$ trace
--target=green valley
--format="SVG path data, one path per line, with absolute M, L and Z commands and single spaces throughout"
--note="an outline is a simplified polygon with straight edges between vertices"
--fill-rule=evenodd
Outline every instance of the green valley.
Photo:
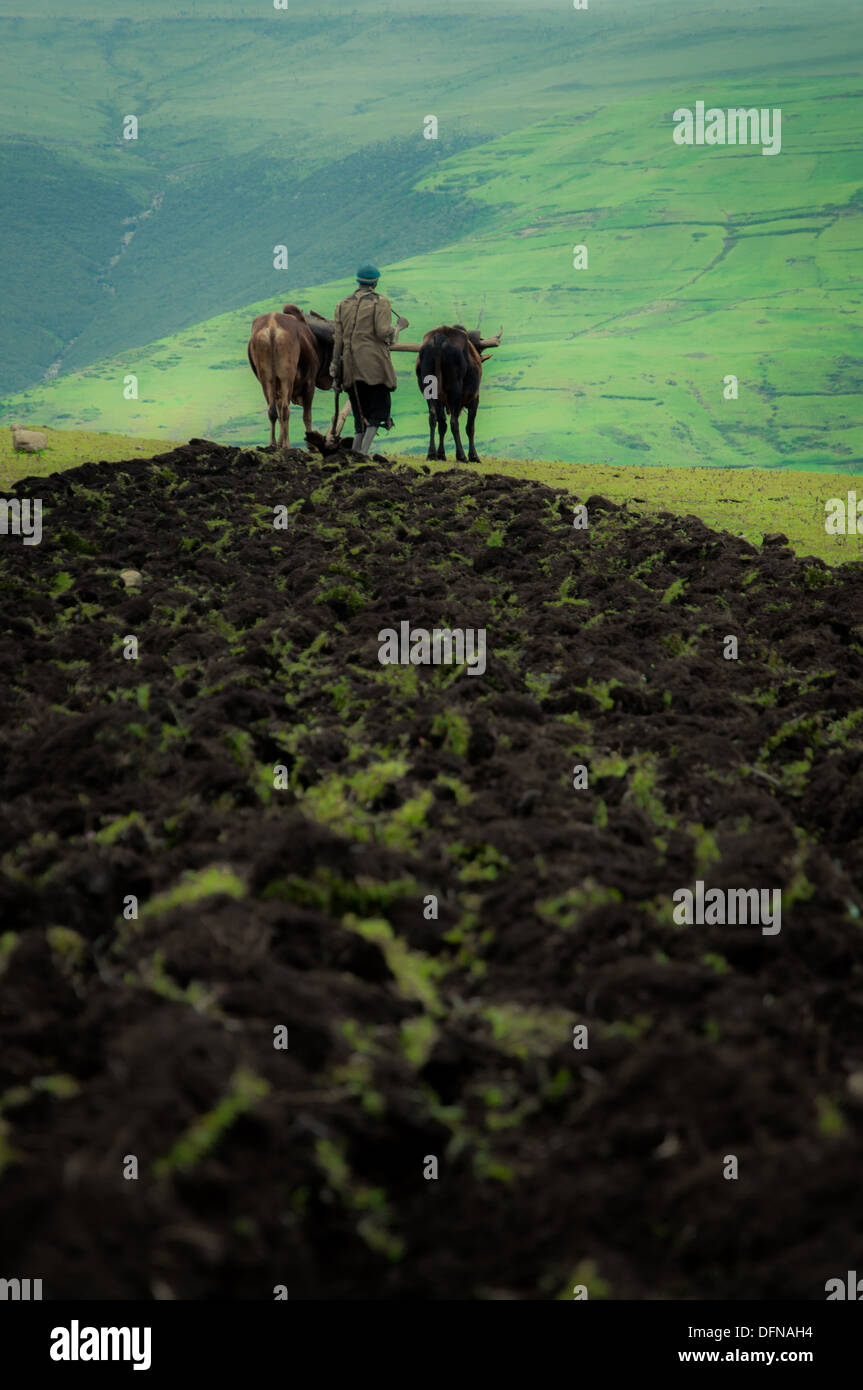
M 860 18 L 852 3 L 704 6 L 625 4 L 574 12 L 557 3 L 444 5 L 321 4 L 263 15 L 259 4 L 147 5 L 145 20 L 87 0 L 69 21 L 51 19 L 42 1 L 4 24 L 22 56 L 19 75 L 2 96 L 7 178 L 37 191 L 8 210 L 2 245 L 8 316 L 0 342 L 1 419 L 173 439 L 203 434 L 239 444 L 266 439 L 265 405 L 244 356 L 252 316 L 289 300 L 326 313 L 349 288 L 356 260 L 372 254 L 385 271 L 380 288 L 411 321 L 408 341 L 442 321 L 505 328 L 503 344 L 486 367 L 477 441 L 488 456 L 619 464 L 863 470 L 863 425 L 859 419 L 863 162 L 856 134 L 863 109 Z M 758 146 L 680 148 L 672 139 L 674 110 L 703 100 L 718 107 L 781 108 L 782 153 L 766 159 Z M 399 379 L 389 451 L 425 453 L 425 409 L 406 353 L 395 358 Z M 76 58 L 40 89 L 27 84 L 38 45 L 59 22 Z M 140 111 L 139 139 L 123 143 L 122 116 Z M 289 270 L 273 269 L 273 247 L 288 246 Z M 427 113 L 438 119 L 438 140 L 422 138 Z M 317 396 L 316 424 L 331 411 L 331 396 Z M 128 375 L 137 377 L 138 399 L 123 396 Z

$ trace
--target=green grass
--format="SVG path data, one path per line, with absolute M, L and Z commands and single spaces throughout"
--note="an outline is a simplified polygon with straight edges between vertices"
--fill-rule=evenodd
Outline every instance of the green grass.
M 168 1154 L 154 1161 L 151 1166 L 152 1175 L 158 1179 L 169 1178 L 174 1172 L 186 1172 L 193 1169 L 218 1145 L 237 1118 L 251 1109 L 269 1093 L 270 1084 L 244 1067 L 238 1067 L 231 1079 L 231 1091 L 219 1100 L 214 1109 L 196 1119 L 177 1140 Z
M 125 460 L 143 459 L 172 448 L 177 441 L 165 438 L 161 439 L 66 429 L 60 430 L 46 427 L 48 438 L 47 448 L 36 454 L 17 453 L 13 450 L 11 431 L 0 428 L 0 487 L 8 488 L 25 477 L 45 476 L 92 461 L 118 462 Z
M 166 5 L 123 27 L 107 4 L 91 3 L 92 17 L 61 21 L 73 61 L 46 65 L 43 44 L 58 22 L 41 2 L 17 23 L 13 77 L 0 100 L 11 142 L 5 152 L 14 183 L 29 179 L 61 194 L 20 207 L 0 246 L 13 293 L 4 351 L 30 382 L 60 358 L 61 376 L 6 400 L 0 418 L 168 437 L 204 434 L 243 444 L 267 438 L 264 401 L 244 357 L 251 316 L 288 298 L 325 312 L 350 288 L 353 264 L 367 249 L 385 268 L 381 287 L 411 320 L 410 339 L 443 320 L 505 327 L 504 344 L 486 367 L 478 437 L 483 456 L 681 467 L 699 464 L 856 472 L 863 470 L 863 429 L 856 406 L 861 384 L 859 261 L 863 156 L 853 134 L 861 120 L 859 7 L 843 0 L 816 7 L 794 0 L 753 7 L 736 0 L 717 17 L 707 5 L 600 6 L 578 14 L 556 0 L 428 7 L 404 0 L 391 24 L 367 8 L 267 16 L 255 4 L 188 3 L 175 17 Z M 700 98 L 718 106 L 781 106 L 783 152 L 765 159 L 757 147 L 683 149 L 673 144 L 671 112 Z M 398 355 L 392 452 L 424 451 L 427 425 L 409 354 Z M 451 40 L 430 81 L 427 38 L 444 9 Z M 142 136 L 134 146 L 117 142 L 118 111 L 142 107 Z M 113 267 L 106 264 L 108 226 L 134 237 Z M 271 247 L 289 243 L 290 273 L 272 271 Z M 139 376 L 139 400 L 125 401 L 121 381 L 131 371 Z M 70 249 L 57 267 L 40 249 L 61 239 Z M 421 139 L 427 111 L 440 120 L 440 140 Z M 572 247 L 587 244 L 590 268 L 573 270 Z M 739 379 L 739 399 L 724 400 L 723 381 L 731 373 Z M 319 426 L 330 411 L 326 396 L 314 412 Z M 360 64 L 368 79 L 360 95 L 353 77 Z M 282 100 L 289 61 L 290 104 Z

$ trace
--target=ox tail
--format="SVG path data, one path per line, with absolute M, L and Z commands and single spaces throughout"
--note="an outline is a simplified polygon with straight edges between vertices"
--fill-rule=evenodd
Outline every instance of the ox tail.
M 268 417 L 271 423 L 275 423 L 278 419 L 278 410 L 277 406 L 279 390 L 279 382 L 276 372 L 276 365 L 277 359 L 275 329 L 271 324 L 269 331 L 270 363 L 271 367 L 270 382 L 270 392 L 271 398 L 268 404 Z
M 462 351 L 445 338 L 441 339 L 439 376 L 442 397 L 451 411 L 458 411 L 462 406 L 466 372 L 466 364 Z
M 428 378 L 433 377 L 437 384 L 437 395 L 432 399 L 426 398 L 429 407 L 439 419 L 443 413 L 442 395 L 445 389 L 442 361 L 442 351 L 447 343 L 443 334 L 437 333 L 421 348 L 416 368 L 416 372 L 419 388 L 425 398 Z

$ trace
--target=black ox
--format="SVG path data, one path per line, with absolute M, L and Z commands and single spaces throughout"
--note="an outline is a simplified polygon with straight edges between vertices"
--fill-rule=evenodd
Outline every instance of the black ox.
M 475 447 L 475 426 L 482 375 L 482 364 L 487 358 L 480 349 L 499 345 L 501 333 L 494 339 L 484 340 L 478 330 L 468 331 L 461 325 L 443 325 L 426 334 L 419 349 L 416 372 L 419 388 L 428 404 L 430 431 L 427 459 L 446 460 L 444 440 L 448 414 L 458 462 L 481 462 Z M 468 455 L 464 451 L 458 421 L 463 409 L 467 412 Z M 435 426 L 438 431 L 438 443 L 435 449 Z

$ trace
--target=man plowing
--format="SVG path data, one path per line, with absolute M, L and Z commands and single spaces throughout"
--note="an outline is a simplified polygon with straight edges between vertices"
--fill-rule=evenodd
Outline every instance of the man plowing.
M 347 388 L 353 413 L 355 431 L 353 453 L 367 459 L 377 430 L 382 427 L 388 430 L 393 427 L 390 411 L 391 392 L 397 388 L 397 380 L 390 356 L 389 346 L 395 342 L 399 331 L 408 326 L 408 320 L 399 317 L 397 324 L 392 323 L 393 310 L 387 298 L 375 292 L 380 270 L 374 265 L 366 264 L 357 269 L 357 290 L 338 304 L 335 311 L 334 346 L 331 373 L 337 393 L 343 385 Z

